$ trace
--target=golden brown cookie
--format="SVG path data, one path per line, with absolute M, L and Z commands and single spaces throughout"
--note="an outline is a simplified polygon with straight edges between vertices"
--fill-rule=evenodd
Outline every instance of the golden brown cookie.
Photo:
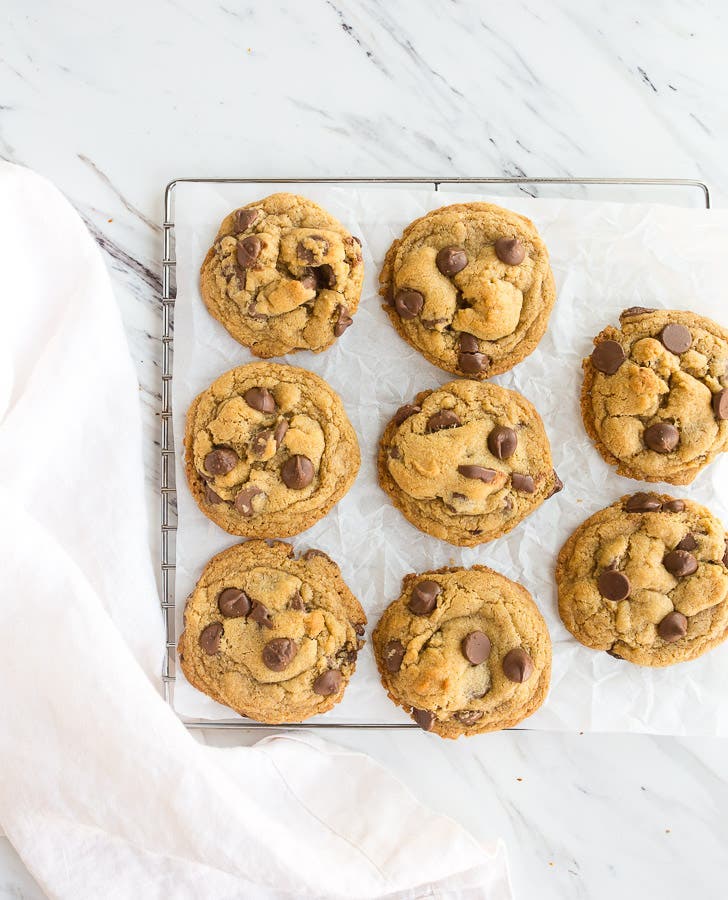
M 531 714 L 543 703 L 548 690 L 551 667 L 551 642 L 545 621 L 525 587 L 484 566 L 475 566 L 471 569 L 451 568 L 404 576 L 401 595 L 387 607 L 373 633 L 373 647 L 382 682 L 390 698 L 409 713 L 420 727 L 444 737 L 454 738 L 512 727 Z
M 587 519 L 569 538 L 559 553 L 556 574 L 560 615 L 567 629 L 584 645 L 642 666 L 663 666 L 694 659 L 722 642 L 728 635 L 728 556 L 724 526 L 709 510 L 693 501 L 673 498 L 668 495 L 642 492 L 626 496 Z
M 224 220 L 202 266 L 200 283 L 202 296 L 209 311 L 237 341 L 249 348 L 254 355 L 267 358 L 302 349 L 323 351 L 352 324 L 352 317 L 358 306 L 363 280 L 361 245 L 336 219 L 312 201 L 290 193 L 277 193 L 233 211 Z
M 719 454 L 728 449 L 728 331 L 706 318 L 684 311 L 653 310 L 635 307 L 624 311 L 620 317 L 620 330 L 609 325 L 594 339 L 595 349 L 583 362 L 584 376 L 581 398 L 581 411 L 586 430 L 604 459 L 616 467 L 619 474 L 633 479 L 679 485 L 688 484 Z
M 506 533 L 563 487 L 553 468 L 549 443 L 541 420 L 533 405 L 517 392 L 492 384 L 459 379 L 436 390 L 419 393 L 413 403 L 401 407 L 386 427 L 379 446 L 378 467 L 380 485 L 410 522 L 424 532 L 459 546 L 476 546 Z
M 185 627 L 178 644 L 180 664 L 189 682 L 215 700 L 256 721 L 272 723 L 296 722 L 324 712 L 339 702 L 354 671 L 366 620 L 363 610 L 342 579 L 338 566 L 321 551 L 309 550 L 296 560 L 293 547 L 285 543 L 251 540 L 225 550 L 209 561 L 187 602 L 184 615 Z
M 231 534 L 253 537 L 284 537 L 298 534 L 318 521 L 342 498 L 355 479 L 361 462 L 357 439 L 339 397 L 323 379 L 303 369 L 281 364 L 261 362 L 234 368 L 218 378 L 194 400 L 188 412 L 185 435 L 185 467 L 190 490 L 203 513 Z
M 490 203 L 474 202 L 447 206 L 433 211 L 411 223 L 389 249 L 380 276 L 380 292 L 388 302 L 384 307 L 398 333 L 430 362 L 448 372 L 480 380 L 510 369 L 533 351 L 545 331 L 556 294 L 547 250 L 531 220 Z

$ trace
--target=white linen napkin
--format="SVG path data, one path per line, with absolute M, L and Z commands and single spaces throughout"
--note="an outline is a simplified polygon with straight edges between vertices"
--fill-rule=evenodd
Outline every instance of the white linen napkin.
M 101 254 L 74 210 L 54 187 L 30 171 L 0 162 L 0 291 L 4 313 L 0 339 L 0 545 L 3 579 L 0 645 L 0 825 L 48 896 L 70 900 L 131 898 L 428 897 L 506 899 L 512 897 L 502 843 L 484 847 L 457 824 L 422 807 L 403 786 L 372 759 L 309 736 L 270 738 L 251 748 L 219 749 L 197 744 L 161 698 L 157 690 L 164 640 L 153 571 L 143 493 L 138 386 Z

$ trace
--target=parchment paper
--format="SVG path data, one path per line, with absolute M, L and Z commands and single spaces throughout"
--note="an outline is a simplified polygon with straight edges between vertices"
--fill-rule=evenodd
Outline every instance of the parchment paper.
M 342 188 L 298 184 L 290 188 L 322 204 L 362 240 L 366 275 L 361 304 L 351 327 L 332 348 L 319 355 L 300 351 L 284 360 L 320 374 L 340 394 L 361 443 L 362 467 L 354 487 L 326 518 L 292 541 L 298 550 L 316 546 L 332 556 L 369 617 L 368 634 L 386 605 L 398 595 L 403 575 L 451 564 L 485 564 L 524 584 L 536 599 L 548 623 L 554 650 L 552 686 L 545 706 L 522 725 L 531 729 L 728 735 L 728 643 L 696 661 L 661 670 L 642 668 L 583 647 L 567 633 L 558 616 L 553 571 L 558 550 L 573 529 L 596 510 L 645 485 L 616 475 L 601 459 L 584 432 L 578 407 L 582 357 L 591 352 L 592 338 L 624 308 L 635 305 L 696 310 L 725 324 L 728 320 L 724 264 L 728 243 L 728 213 L 653 205 L 483 196 L 396 188 Z M 533 218 L 549 249 L 559 294 L 546 335 L 532 356 L 494 381 L 523 393 L 538 408 L 550 437 L 555 465 L 566 487 L 508 535 L 477 548 L 460 549 L 425 535 L 406 522 L 377 485 L 375 462 L 378 438 L 395 409 L 422 389 L 435 387 L 453 378 L 428 363 L 396 335 L 379 303 L 376 278 L 387 247 L 409 221 L 430 209 L 460 200 L 490 199 Z M 189 494 L 182 465 L 184 417 L 191 400 L 222 372 L 253 359 L 205 310 L 198 290 L 198 269 L 223 217 L 234 207 L 273 193 L 272 185 L 177 185 L 176 194 L 177 296 L 175 318 L 173 398 L 179 516 L 176 581 L 177 629 L 181 633 L 183 605 L 208 558 L 238 541 L 204 518 Z M 410 722 L 388 699 L 380 685 L 368 640 L 343 701 L 323 718 L 329 722 Z M 728 458 L 710 465 L 688 489 L 657 485 L 653 489 L 694 498 L 727 522 Z M 214 720 L 238 717 L 191 687 L 178 668 L 174 706 L 183 715 Z

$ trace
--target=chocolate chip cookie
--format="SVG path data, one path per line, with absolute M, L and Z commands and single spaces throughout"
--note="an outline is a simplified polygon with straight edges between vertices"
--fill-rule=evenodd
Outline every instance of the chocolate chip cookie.
M 339 702 L 355 669 L 357 654 L 362 645 L 366 617 L 359 603 L 343 581 L 338 566 L 323 552 L 311 549 L 296 560 L 293 547 L 283 542 L 252 540 L 227 549 L 209 561 L 187 603 L 184 616 L 185 627 L 178 644 L 180 664 L 190 684 L 244 716 L 267 723 L 295 722 L 325 712 Z
M 722 642 L 728 635 L 728 557 L 725 528 L 709 510 L 693 501 L 673 498 L 668 495 L 642 492 L 630 495 L 591 516 L 570 537 L 559 553 L 556 573 L 560 615 L 566 627 L 583 645 L 643 666 L 663 666 L 694 659 Z
M 201 269 L 201 293 L 208 310 L 237 341 L 249 348 L 254 355 L 267 358 L 302 349 L 322 352 L 350 326 L 359 302 L 363 278 L 361 243 L 346 230 L 340 222 L 312 201 L 290 193 L 278 193 L 233 211 L 223 220 L 214 243 L 208 252 Z
M 547 626 L 527 589 L 485 566 L 475 566 L 471 569 L 449 568 L 418 574 L 408 574 L 403 580 L 402 595 L 388 606 L 373 633 L 373 647 L 382 682 L 392 701 L 406 710 L 421 728 L 451 739 L 511 727 L 533 713 L 544 701 L 549 686 L 552 651 Z
M 317 375 L 296 367 L 273 363 L 253 363 L 230 370 L 215 381 L 193 401 L 187 416 L 185 436 L 185 467 L 190 490 L 203 513 L 231 534 L 253 537 L 283 537 L 298 534 L 322 518 L 349 489 L 360 467 L 358 440 L 337 394 Z
M 411 223 L 389 249 L 380 276 L 380 292 L 387 302 L 385 308 L 397 332 L 429 361 L 448 372 L 480 380 L 510 369 L 533 351 L 545 331 L 556 294 L 547 250 L 531 220 L 489 203 L 475 202 L 442 207 Z
M 541 420 L 533 405 L 517 392 L 496 385 L 458 379 L 436 390 L 421 392 L 412 403 L 401 407 L 386 427 L 380 442 L 378 461 L 379 484 L 411 523 L 426 533 L 460 546 L 476 546 L 506 533 L 563 487 L 553 468 L 549 443 Z
M 616 467 L 619 474 L 633 479 L 682 485 L 691 483 L 700 470 L 728 448 L 728 331 L 708 319 L 690 312 L 657 310 L 635 307 L 625 310 L 620 317 L 620 329 L 608 326 L 594 339 L 595 349 L 583 362 L 584 376 L 581 399 L 581 411 L 586 430 L 604 459 Z

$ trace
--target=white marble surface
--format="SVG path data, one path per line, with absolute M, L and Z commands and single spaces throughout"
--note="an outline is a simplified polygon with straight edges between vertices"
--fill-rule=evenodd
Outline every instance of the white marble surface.
M 727 203 L 728 101 L 724 62 L 728 20 L 721 0 L 654 4 L 584 0 L 499 3 L 354 0 L 203 4 L 189 0 L 131 0 L 118 7 L 84 0 L 63 4 L 30 0 L 6 0 L 0 6 L 0 157 L 33 167 L 56 182 L 81 212 L 105 251 L 138 370 L 146 424 L 151 541 L 155 541 L 160 344 L 158 338 L 163 184 L 178 176 L 489 175 L 624 175 L 702 178 L 710 183 L 715 205 Z M 512 732 L 452 744 L 419 734 L 346 733 L 341 742 L 366 750 L 389 766 L 424 800 L 455 817 L 483 837 L 502 835 L 508 844 L 518 898 L 634 898 L 723 897 L 728 850 L 724 827 L 728 810 L 726 741 Z M 0 841 L 0 898 L 43 896 L 5 841 Z

